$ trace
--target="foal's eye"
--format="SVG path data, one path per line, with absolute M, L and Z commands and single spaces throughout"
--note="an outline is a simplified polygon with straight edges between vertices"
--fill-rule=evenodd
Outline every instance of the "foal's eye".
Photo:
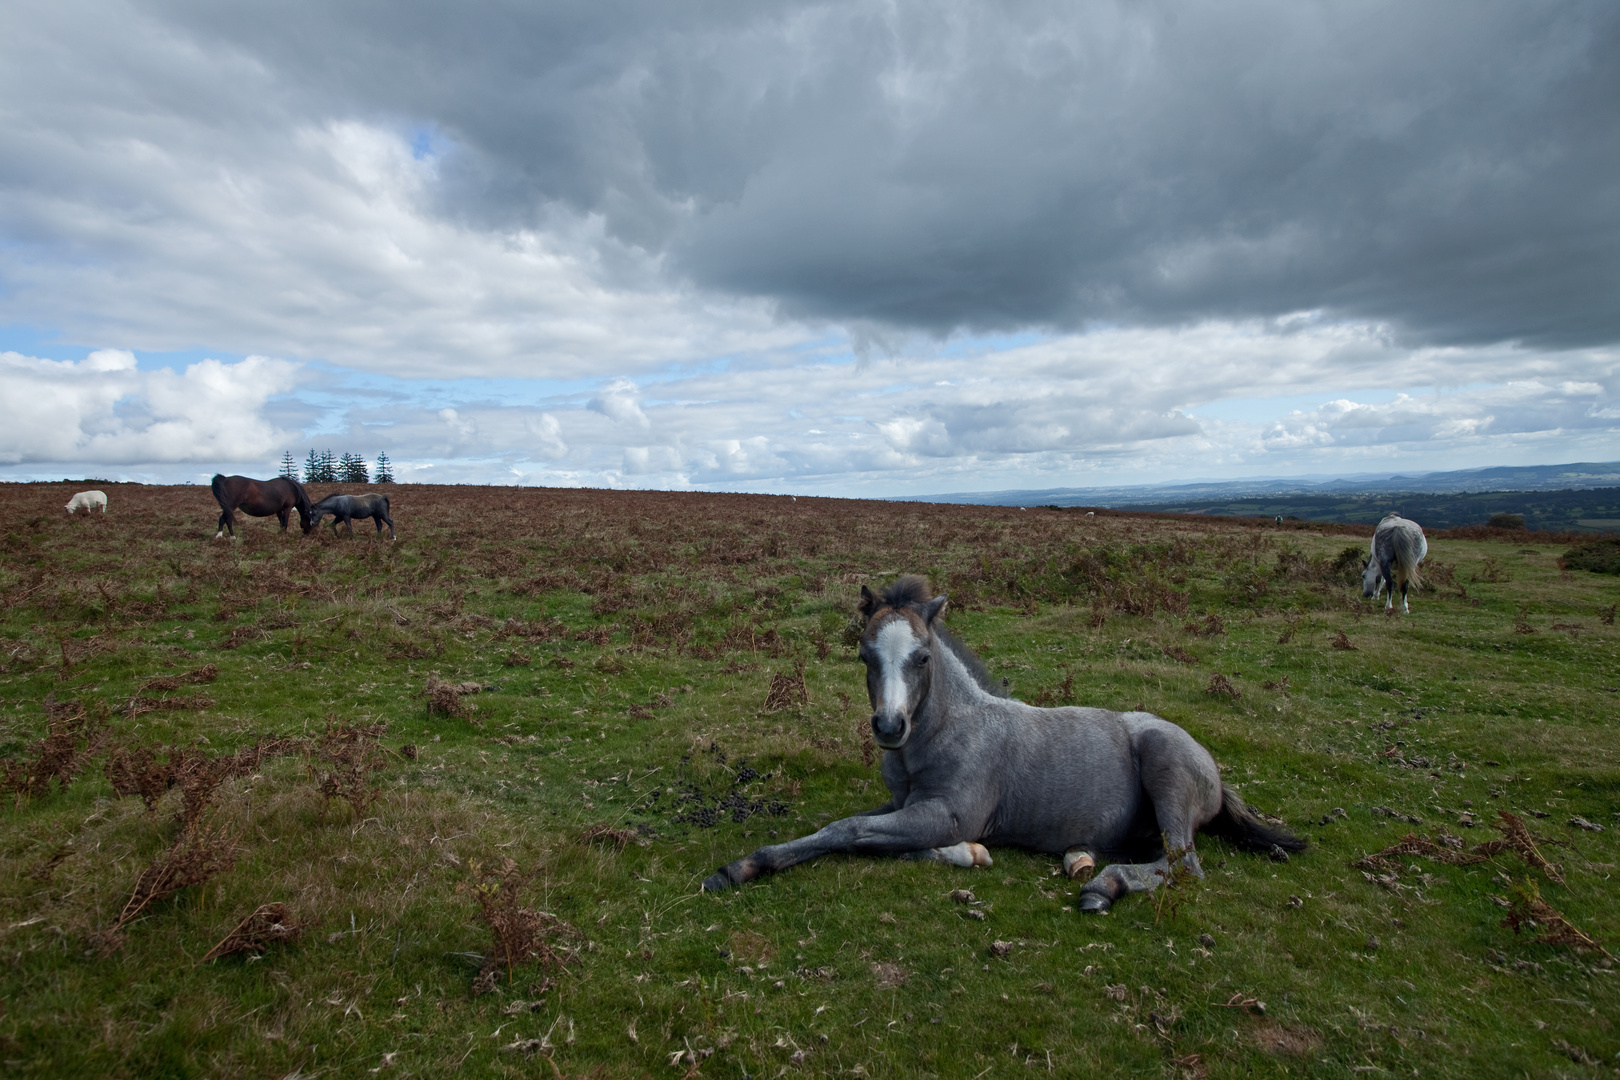
M 925 653 L 919 655 L 914 662 L 919 667 L 926 665 L 929 660 L 929 655 Z

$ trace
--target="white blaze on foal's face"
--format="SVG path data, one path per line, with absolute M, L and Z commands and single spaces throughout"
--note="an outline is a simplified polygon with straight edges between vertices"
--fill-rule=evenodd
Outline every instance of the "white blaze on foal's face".
M 918 637 L 912 619 L 896 616 L 884 622 L 863 651 L 868 668 L 868 684 L 874 711 L 872 719 L 874 736 L 879 745 L 892 749 L 901 745 L 909 734 L 914 685 L 923 674 L 929 656 L 927 639 Z
M 892 709 L 904 707 L 907 698 L 906 675 L 913 662 L 913 655 L 921 648 L 925 648 L 927 643 L 918 641 L 908 621 L 903 619 L 894 619 L 881 628 L 876 638 L 874 652 L 880 666 L 885 705 Z

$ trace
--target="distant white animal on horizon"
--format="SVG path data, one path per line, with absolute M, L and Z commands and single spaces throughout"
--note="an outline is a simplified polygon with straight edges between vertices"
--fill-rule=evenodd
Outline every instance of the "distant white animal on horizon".
M 78 509 L 82 508 L 88 511 L 97 507 L 105 514 L 108 502 L 107 497 L 102 491 L 94 490 L 76 493 L 65 507 L 67 513 L 72 514 Z

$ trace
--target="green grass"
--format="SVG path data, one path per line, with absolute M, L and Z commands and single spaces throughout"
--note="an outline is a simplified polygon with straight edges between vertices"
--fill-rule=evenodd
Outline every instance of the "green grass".
M 86 939 L 115 920 L 141 869 L 174 838 L 175 791 L 151 813 L 103 779 L 104 747 L 72 786 L 0 808 L 0 1063 L 18 1076 L 504 1075 L 905 1076 L 1586 1076 L 1620 1065 L 1620 976 L 1610 960 L 1506 930 L 1498 901 L 1528 876 L 1550 904 L 1615 953 L 1620 760 L 1614 576 L 1560 572 L 1554 552 L 1488 542 L 1435 541 L 1411 618 L 1385 618 L 1335 562 L 1353 538 L 1226 523 L 756 497 L 402 488 L 394 496 L 399 543 L 284 536 L 253 520 L 238 544 L 216 543 L 204 490 L 112 487 L 109 520 L 66 519 L 61 485 L 0 490 L 0 755 L 23 759 L 45 732 L 46 697 L 106 705 L 117 741 L 231 751 L 267 734 L 319 734 L 329 719 L 389 723 L 380 797 L 363 818 L 315 793 L 316 762 L 284 757 L 222 787 L 213 812 L 242 838 L 234 869 L 149 908 L 115 954 L 98 958 Z M 1199 838 L 1208 875 L 1163 906 L 1132 896 L 1105 917 L 1080 916 L 1054 858 L 999 848 L 989 870 L 834 856 L 717 897 L 697 893 L 703 876 L 754 847 L 885 801 L 876 765 L 863 761 L 864 681 L 842 636 L 860 587 L 920 571 L 953 596 L 950 626 L 1024 697 L 1086 704 L 1157 711 L 1203 740 L 1247 799 L 1313 841 L 1310 850 L 1281 865 Z M 536 874 L 525 903 L 570 921 L 588 942 L 566 969 L 522 966 L 493 993 L 473 997 L 471 954 L 492 947 L 465 886 L 505 856 Z M 1413 831 L 1483 842 L 1498 808 L 1524 815 L 1568 880 L 1556 886 L 1509 853 L 1470 867 L 1409 858 L 1388 888 L 1350 864 Z M 318 924 L 295 943 L 197 965 L 254 906 L 274 900 Z M 117 713 L 146 680 L 217 663 L 206 710 Z M 429 673 L 488 686 L 469 721 L 429 717 L 422 692 Z M 764 712 L 772 676 L 801 668 L 810 703 Z M 597 824 L 638 832 L 623 849 L 580 841 Z M 732 793 L 749 813 L 703 815 Z M 1205 693 L 1218 671 L 1242 696 Z M 983 906 L 952 903 L 956 888 L 972 889 Z

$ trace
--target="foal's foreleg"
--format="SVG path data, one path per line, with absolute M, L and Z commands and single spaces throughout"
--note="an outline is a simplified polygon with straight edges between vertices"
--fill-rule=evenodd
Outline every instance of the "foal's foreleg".
M 702 883 L 705 891 L 717 892 L 752 880 L 763 873 L 776 872 L 826 854 L 839 852 L 894 856 L 956 846 L 961 842 L 955 817 L 943 800 L 933 799 L 910 804 L 893 812 L 859 815 L 832 822 L 809 836 L 781 844 L 767 846 L 722 868 Z

